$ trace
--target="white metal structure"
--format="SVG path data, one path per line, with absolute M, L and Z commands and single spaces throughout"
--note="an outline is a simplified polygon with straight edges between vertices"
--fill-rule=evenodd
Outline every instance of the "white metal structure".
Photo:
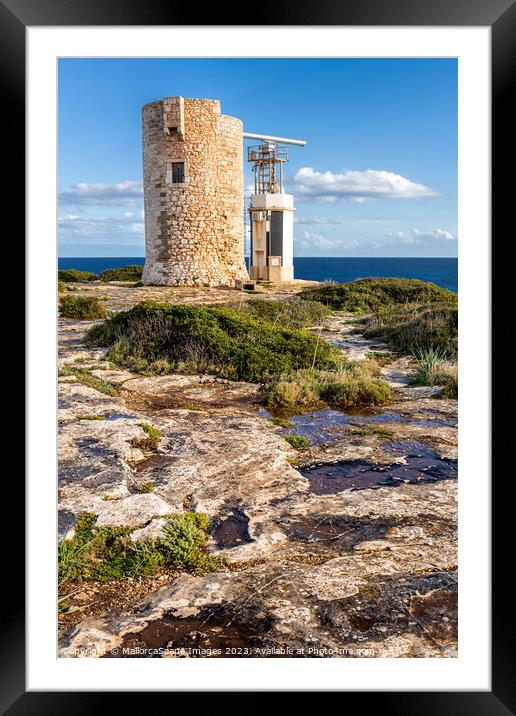
M 288 145 L 304 146 L 307 141 L 250 133 L 243 133 L 244 138 L 263 140 L 261 144 L 248 147 L 248 160 L 252 165 L 255 181 L 254 192 L 251 196 L 249 209 L 251 228 L 250 264 L 249 271 L 251 279 L 275 282 L 288 281 L 294 279 L 293 270 L 293 195 L 283 193 L 283 164 L 288 161 Z

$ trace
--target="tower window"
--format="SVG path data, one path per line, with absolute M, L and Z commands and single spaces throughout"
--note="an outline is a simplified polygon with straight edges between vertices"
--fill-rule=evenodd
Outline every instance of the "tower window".
M 171 167 L 171 179 L 172 183 L 184 183 L 185 179 L 184 166 L 184 162 L 172 162 Z

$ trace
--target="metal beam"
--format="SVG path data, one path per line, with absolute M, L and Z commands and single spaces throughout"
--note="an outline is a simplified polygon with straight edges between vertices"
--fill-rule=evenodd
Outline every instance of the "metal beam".
M 273 142 L 279 142 L 281 143 L 299 146 L 305 146 L 307 141 L 303 140 L 291 139 L 282 137 L 272 136 L 260 134 L 244 132 L 243 137 L 247 139 L 253 139 L 266 141 Z

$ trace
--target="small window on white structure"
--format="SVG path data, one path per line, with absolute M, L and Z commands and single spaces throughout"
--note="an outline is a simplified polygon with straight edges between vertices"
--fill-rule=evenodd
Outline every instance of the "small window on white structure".
M 171 179 L 172 183 L 184 183 L 185 179 L 184 162 L 172 162 L 171 167 Z

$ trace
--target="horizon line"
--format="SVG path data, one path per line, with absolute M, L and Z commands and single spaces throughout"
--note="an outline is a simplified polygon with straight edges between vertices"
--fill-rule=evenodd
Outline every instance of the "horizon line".
M 333 256 L 294 256 L 294 259 L 307 258 L 326 258 L 330 259 L 335 258 L 341 258 L 382 259 L 412 259 L 416 258 L 427 259 L 453 259 L 458 260 L 458 257 L 448 256 L 370 256 Z M 145 256 L 131 256 L 125 255 L 123 256 L 58 256 L 57 259 L 83 259 L 100 258 L 104 259 L 119 258 L 136 258 L 145 260 Z M 250 258 L 246 254 L 244 258 Z

